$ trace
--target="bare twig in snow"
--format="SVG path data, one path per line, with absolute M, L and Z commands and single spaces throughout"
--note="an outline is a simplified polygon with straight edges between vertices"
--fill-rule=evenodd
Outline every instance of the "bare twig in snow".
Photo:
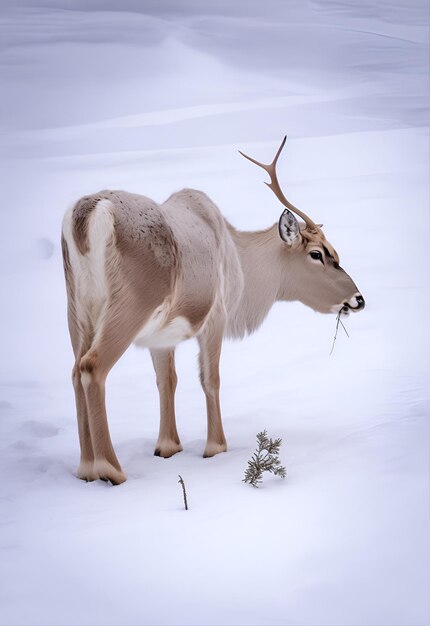
M 187 494 L 185 484 L 181 475 L 177 475 L 179 476 L 179 480 L 178 483 L 180 483 L 182 487 L 184 502 L 185 510 L 188 510 Z

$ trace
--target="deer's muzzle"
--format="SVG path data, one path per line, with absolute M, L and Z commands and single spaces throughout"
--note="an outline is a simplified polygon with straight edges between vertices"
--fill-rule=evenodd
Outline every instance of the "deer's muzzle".
M 352 311 L 356 312 L 365 308 L 365 301 L 362 295 L 358 293 L 349 300 L 343 304 L 343 310 L 346 312 Z

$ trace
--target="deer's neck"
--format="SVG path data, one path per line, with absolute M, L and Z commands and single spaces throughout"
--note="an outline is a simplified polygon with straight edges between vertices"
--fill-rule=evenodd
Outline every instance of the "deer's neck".
M 274 303 L 279 297 L 283 271 L 282 254 L 282 243 L 278 235 L 277 224 L 264 231 L 250 232 L 238 231 L 228 224 L 230 234 L 235 244 L 241 264 L 244 280 L 244 287 L 236 306 L 229 317 L 227 332 L 229 336 L 239 338 L 254 331 L 261 325 Z

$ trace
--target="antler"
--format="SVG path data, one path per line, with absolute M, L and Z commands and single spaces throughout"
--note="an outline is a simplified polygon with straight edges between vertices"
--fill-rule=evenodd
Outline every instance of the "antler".
M 239 150 L 240 154 L 266 171 L 270 177 L 270 183 L 264 182 L 271 189 L 282 204 L 304 220 L 309 231 L 317 232 L 319 227 L 305 214 L 288 201 L 282 191 L 277 177 L 276 168 L 277 161 L 286 142 L 287 136 L 285 136 L 271 164 L 263 164 L 245 154 Z

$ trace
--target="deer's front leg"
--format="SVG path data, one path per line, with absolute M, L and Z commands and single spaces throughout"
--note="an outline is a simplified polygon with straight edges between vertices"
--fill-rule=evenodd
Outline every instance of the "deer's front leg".
M 206 445 L 203 457 L 210 457 L 227 450 L 227 445 L 223 430 L 221 415 L 219 395 L 220 382 L 219 369 L 219 365 L 224 328 L 224 323 L 222 319 L 217 322 L 212 322 L 208 324 L 203 332 L 199 337 L 200 351 L 199 359 L 200 365 L 200 376 L 201 382 L 206 398 L 208 432 Z
M 174 361 L 174 350 L 151 350 L 151 355 L 156 375 L 156 380 L 160 398 L 160 424 L 159 435 L 154 454 L 166 458 L 171 456 L 183 449 L 177 432 L 175 415 L 174 398 L 177 382 L 177 378 Z

